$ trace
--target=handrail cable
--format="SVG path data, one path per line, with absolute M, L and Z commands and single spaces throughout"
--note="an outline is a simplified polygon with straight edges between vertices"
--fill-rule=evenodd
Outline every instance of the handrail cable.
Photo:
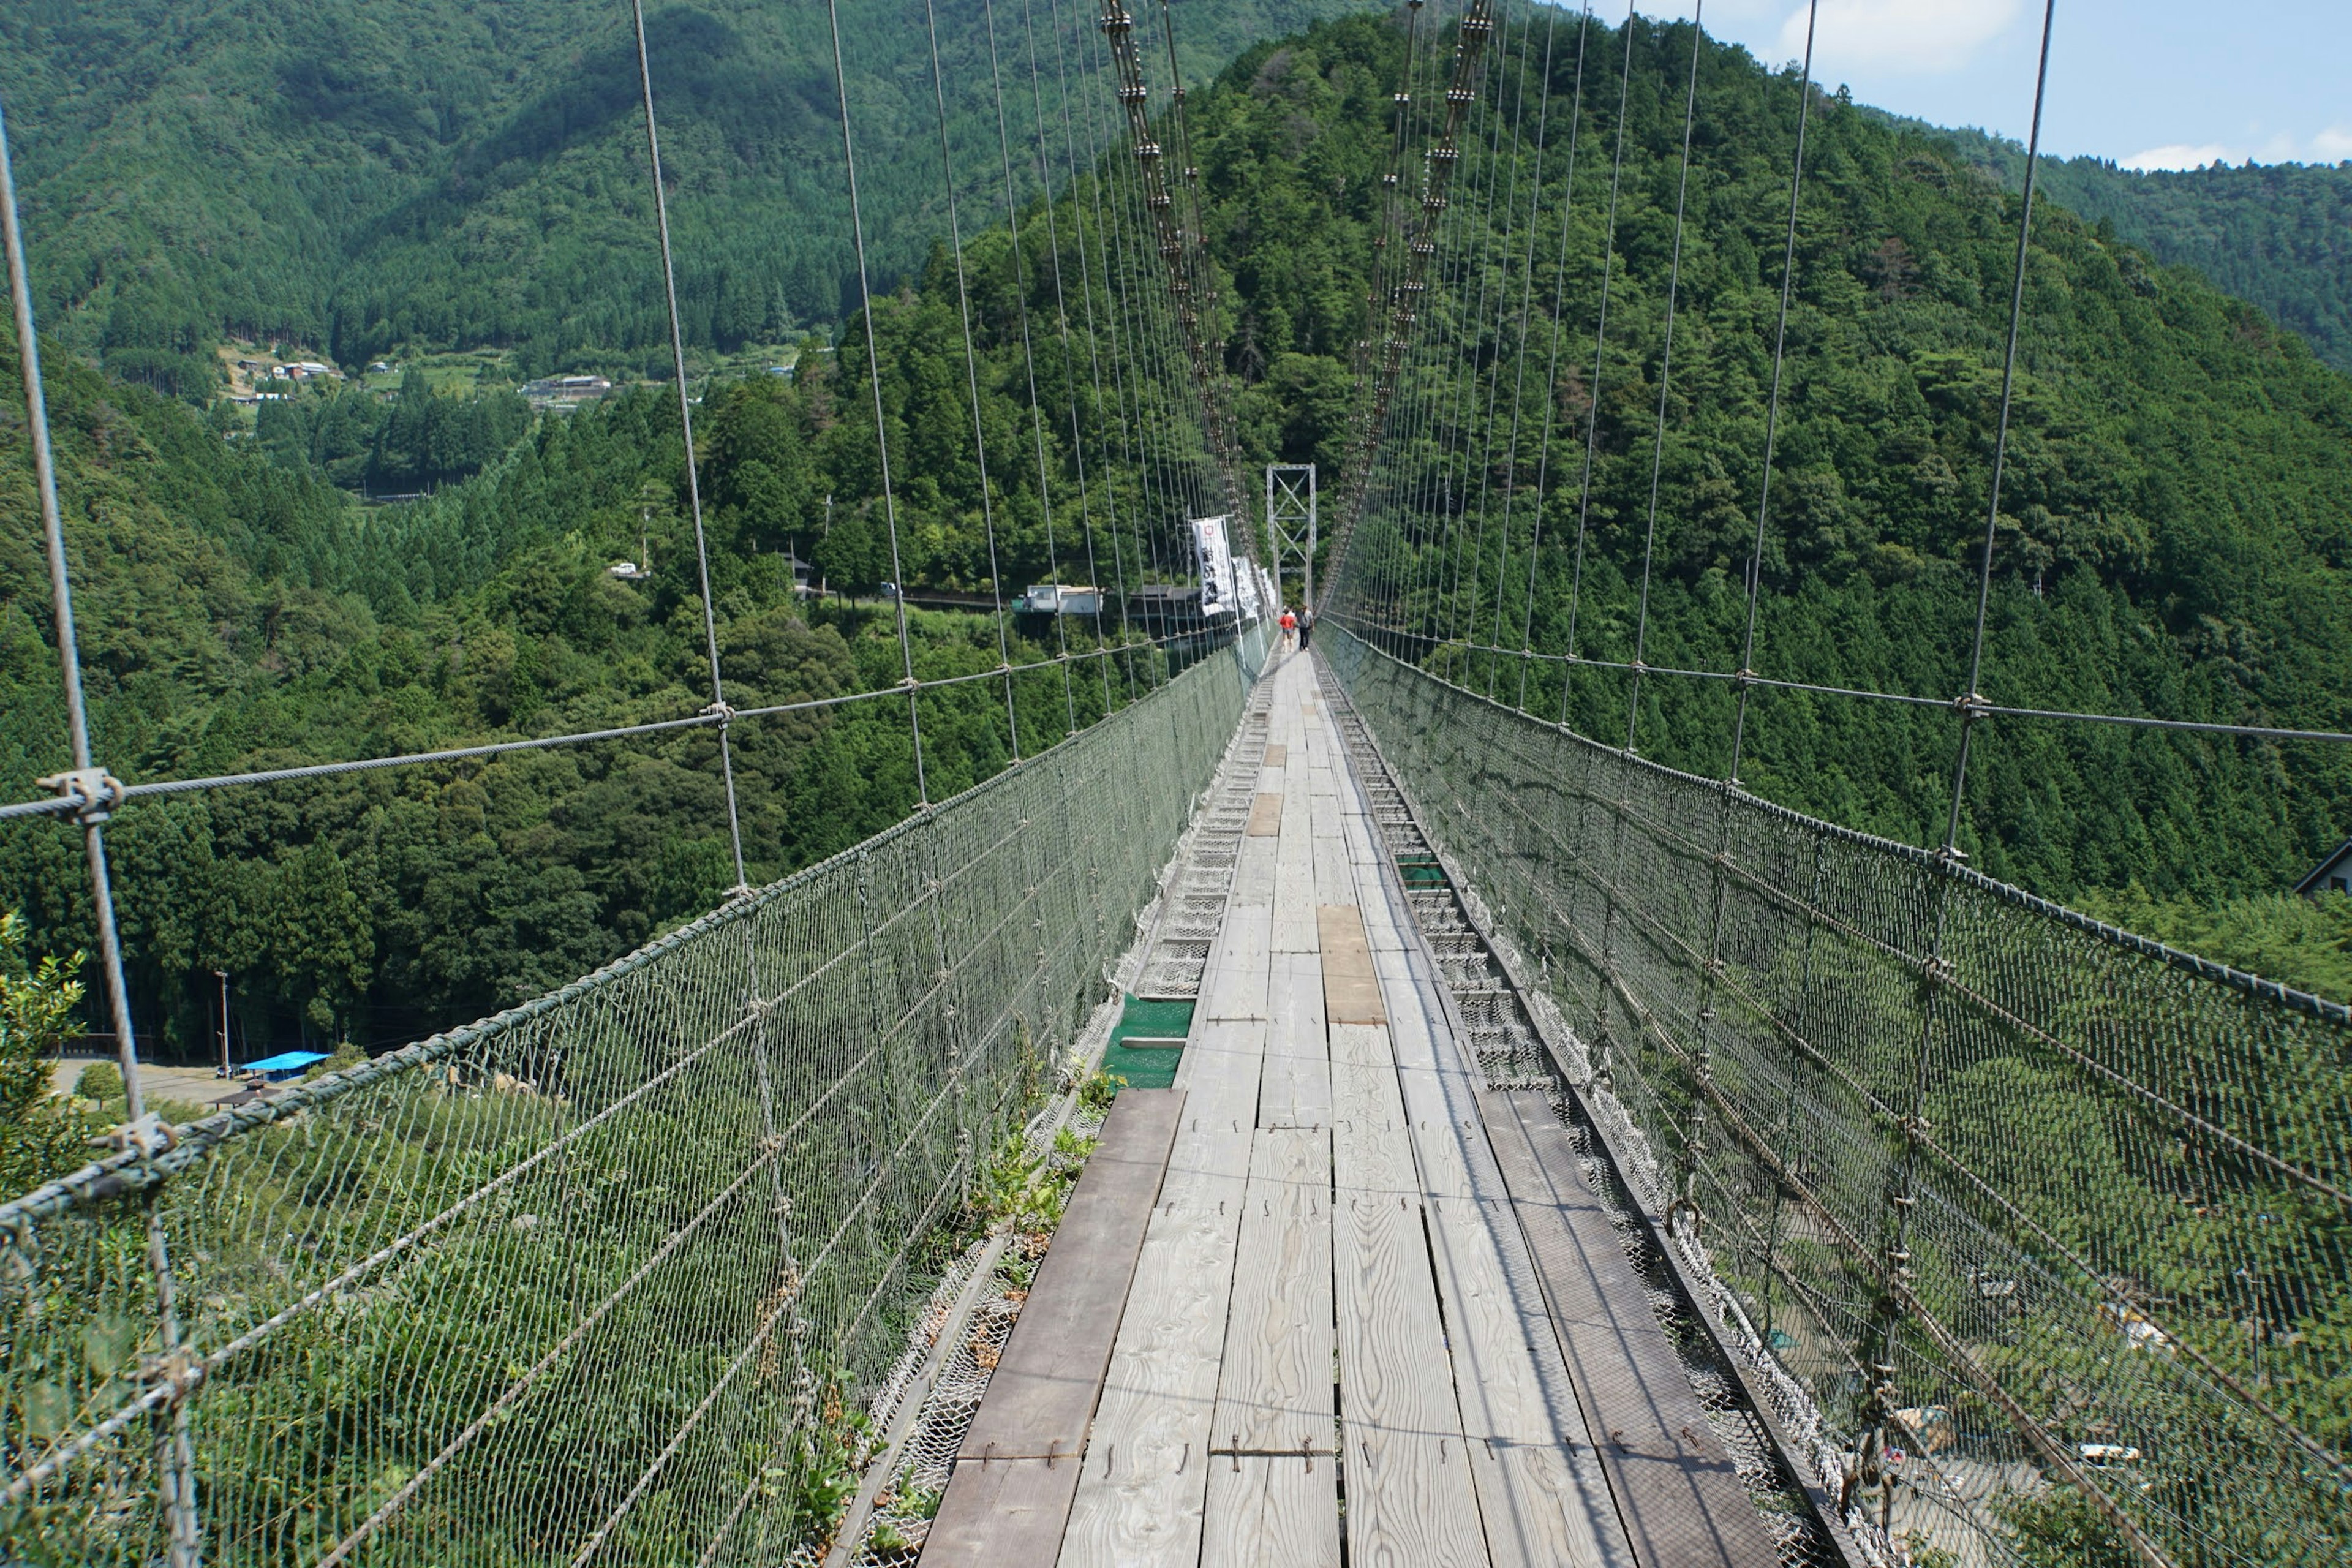
M 109 797 L 119 802 L 246 785 L 273 784 L 397 767 L 472 760 L 525 752 L 715 726 L 725 719 L 746 720 L 821 710 L 900 694 L 908 688 L 894 685 L 826 697 L 735 710 L 724 716 L 705 711 L 684 717 L 598 730 L 374 758 L 357 759 L 118 786 Z M 1065 660 L 1052 657 L 1000 668 L 916 681 L 913 690 L 928 691 L 1061 667 Z M 46 797 L 0 805 L 0 820 L 28 816 L 70 815 L 82 807 L 78 798 Z M 1188 634 L 1174 633 L 1139 639 L 1133 647 L 1170 647 L 1188 641 Z M 1118 657 L 1123 648 L 1113 647 L 1071 654 L 1067 663 Z

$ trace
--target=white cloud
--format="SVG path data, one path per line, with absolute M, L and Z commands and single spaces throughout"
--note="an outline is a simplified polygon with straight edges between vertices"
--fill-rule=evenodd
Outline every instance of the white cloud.
M 2172 143 L 2148 148 L 2119 160 L 2122 167 L 2143 172 L 2199 169 L 2218 162 L 2231 164 L 2252 163 L 2272 165 L 2294 163 L 2334 163 L 2352 159 L 2352 131 L 2338 125 L 2323 130 L 2305 140 L 2284 132 L 2274 134 L 2257 146 L 2214 143 Z
M 2184 144 L 2175 143 L 2143 150 L 2119 161 L 2122 167 L 2142 172 L 2201 168 L 2216 162 L 2236 162 L 2239 156 L 2230 148 L 2218 144 Z
M 1822 0 L 1815 38 L 1818 60 L 1833 69 L 1857 66 L 1928 74 L 1956 71 L 1969 64 L 1979 49 L 2008 28 L 2020 16 L 2020 0 Z M 1779 47 L 1791 59 L 1803 53 L 1808 13 L 1801 5 L 1783 23 Z

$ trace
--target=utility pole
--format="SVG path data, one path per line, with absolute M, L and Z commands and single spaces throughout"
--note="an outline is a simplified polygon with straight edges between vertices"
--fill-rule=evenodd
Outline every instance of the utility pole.
M 1265 517 L 1272 545 L 1276 591 L 1279 595 L 1285 559 L 1295 553 L 1298 558 L 1302 584 L 1301 606 L 1311 611 L 1314 600 L 1314 563 L 1318 542 L 1318 491 L 1316 465 L 1267 464 L 1265 470 Z
M 220 984 L 220 1063 L 216 1076 L 226 1079 L 233 1076 L 228 1005 L 228 973 L 224 970 L 215 970 L 215 973 Z

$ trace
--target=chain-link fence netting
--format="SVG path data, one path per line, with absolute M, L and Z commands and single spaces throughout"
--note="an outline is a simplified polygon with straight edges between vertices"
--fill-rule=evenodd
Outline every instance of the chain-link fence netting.
M 1858 1451 L 1870 1433 L 1919 1458 L 1953 1510 L 2020 1539 L 2117 1542 L 2157 1562 L 2273 1565 L 2340 1563 L 2352 1550 L 2352 1023 L 2343 1009 L 2115 931 L 1904 845 L 1856 834 L 1601 745 L 1400 663 L 1335 626 L 1322 648 L 1435 837 L 1591 1056 L 1592 1086 L 1625 1109 L 1673 1194 L 1696 1205 L 1714 1264 L 1759 1336 Z
M 855 1490 L 867 1400 L 938 1279 L 969 1243 L 966 1193 L 1082 1026 L 1240 716 L 1263 635 L 1244 644 L 1032 760 L 824 864 L 748 896 L 542 1000 L 115 1152 L 73 1177 L 0 1207 L 0 1382 L 6 1468 L 0 1561 L 150 1564 L 167 1554 L 176 1424 L 193 1452 L 197 1550 L 220 1563 L 778 1563 Z M 176 1300 L 160 1302 L 145 1253 L 151 1219 L 168 1240 Z

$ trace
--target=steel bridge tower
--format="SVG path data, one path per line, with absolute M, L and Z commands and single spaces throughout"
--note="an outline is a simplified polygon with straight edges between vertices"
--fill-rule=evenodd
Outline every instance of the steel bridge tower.
M 1314 601 L 1314 563 L 1318 541 L 1318 491 L 1316 465 L 1311 463 L 1299 465 L 1268 464 L 1265 468 L 1265 518 L 1269 533 L 1276 590 L 1279 595 L 1286 561 L 1294 554 L 1297 557 L 1302 582 L 1301 605 L 1311 606 Z

